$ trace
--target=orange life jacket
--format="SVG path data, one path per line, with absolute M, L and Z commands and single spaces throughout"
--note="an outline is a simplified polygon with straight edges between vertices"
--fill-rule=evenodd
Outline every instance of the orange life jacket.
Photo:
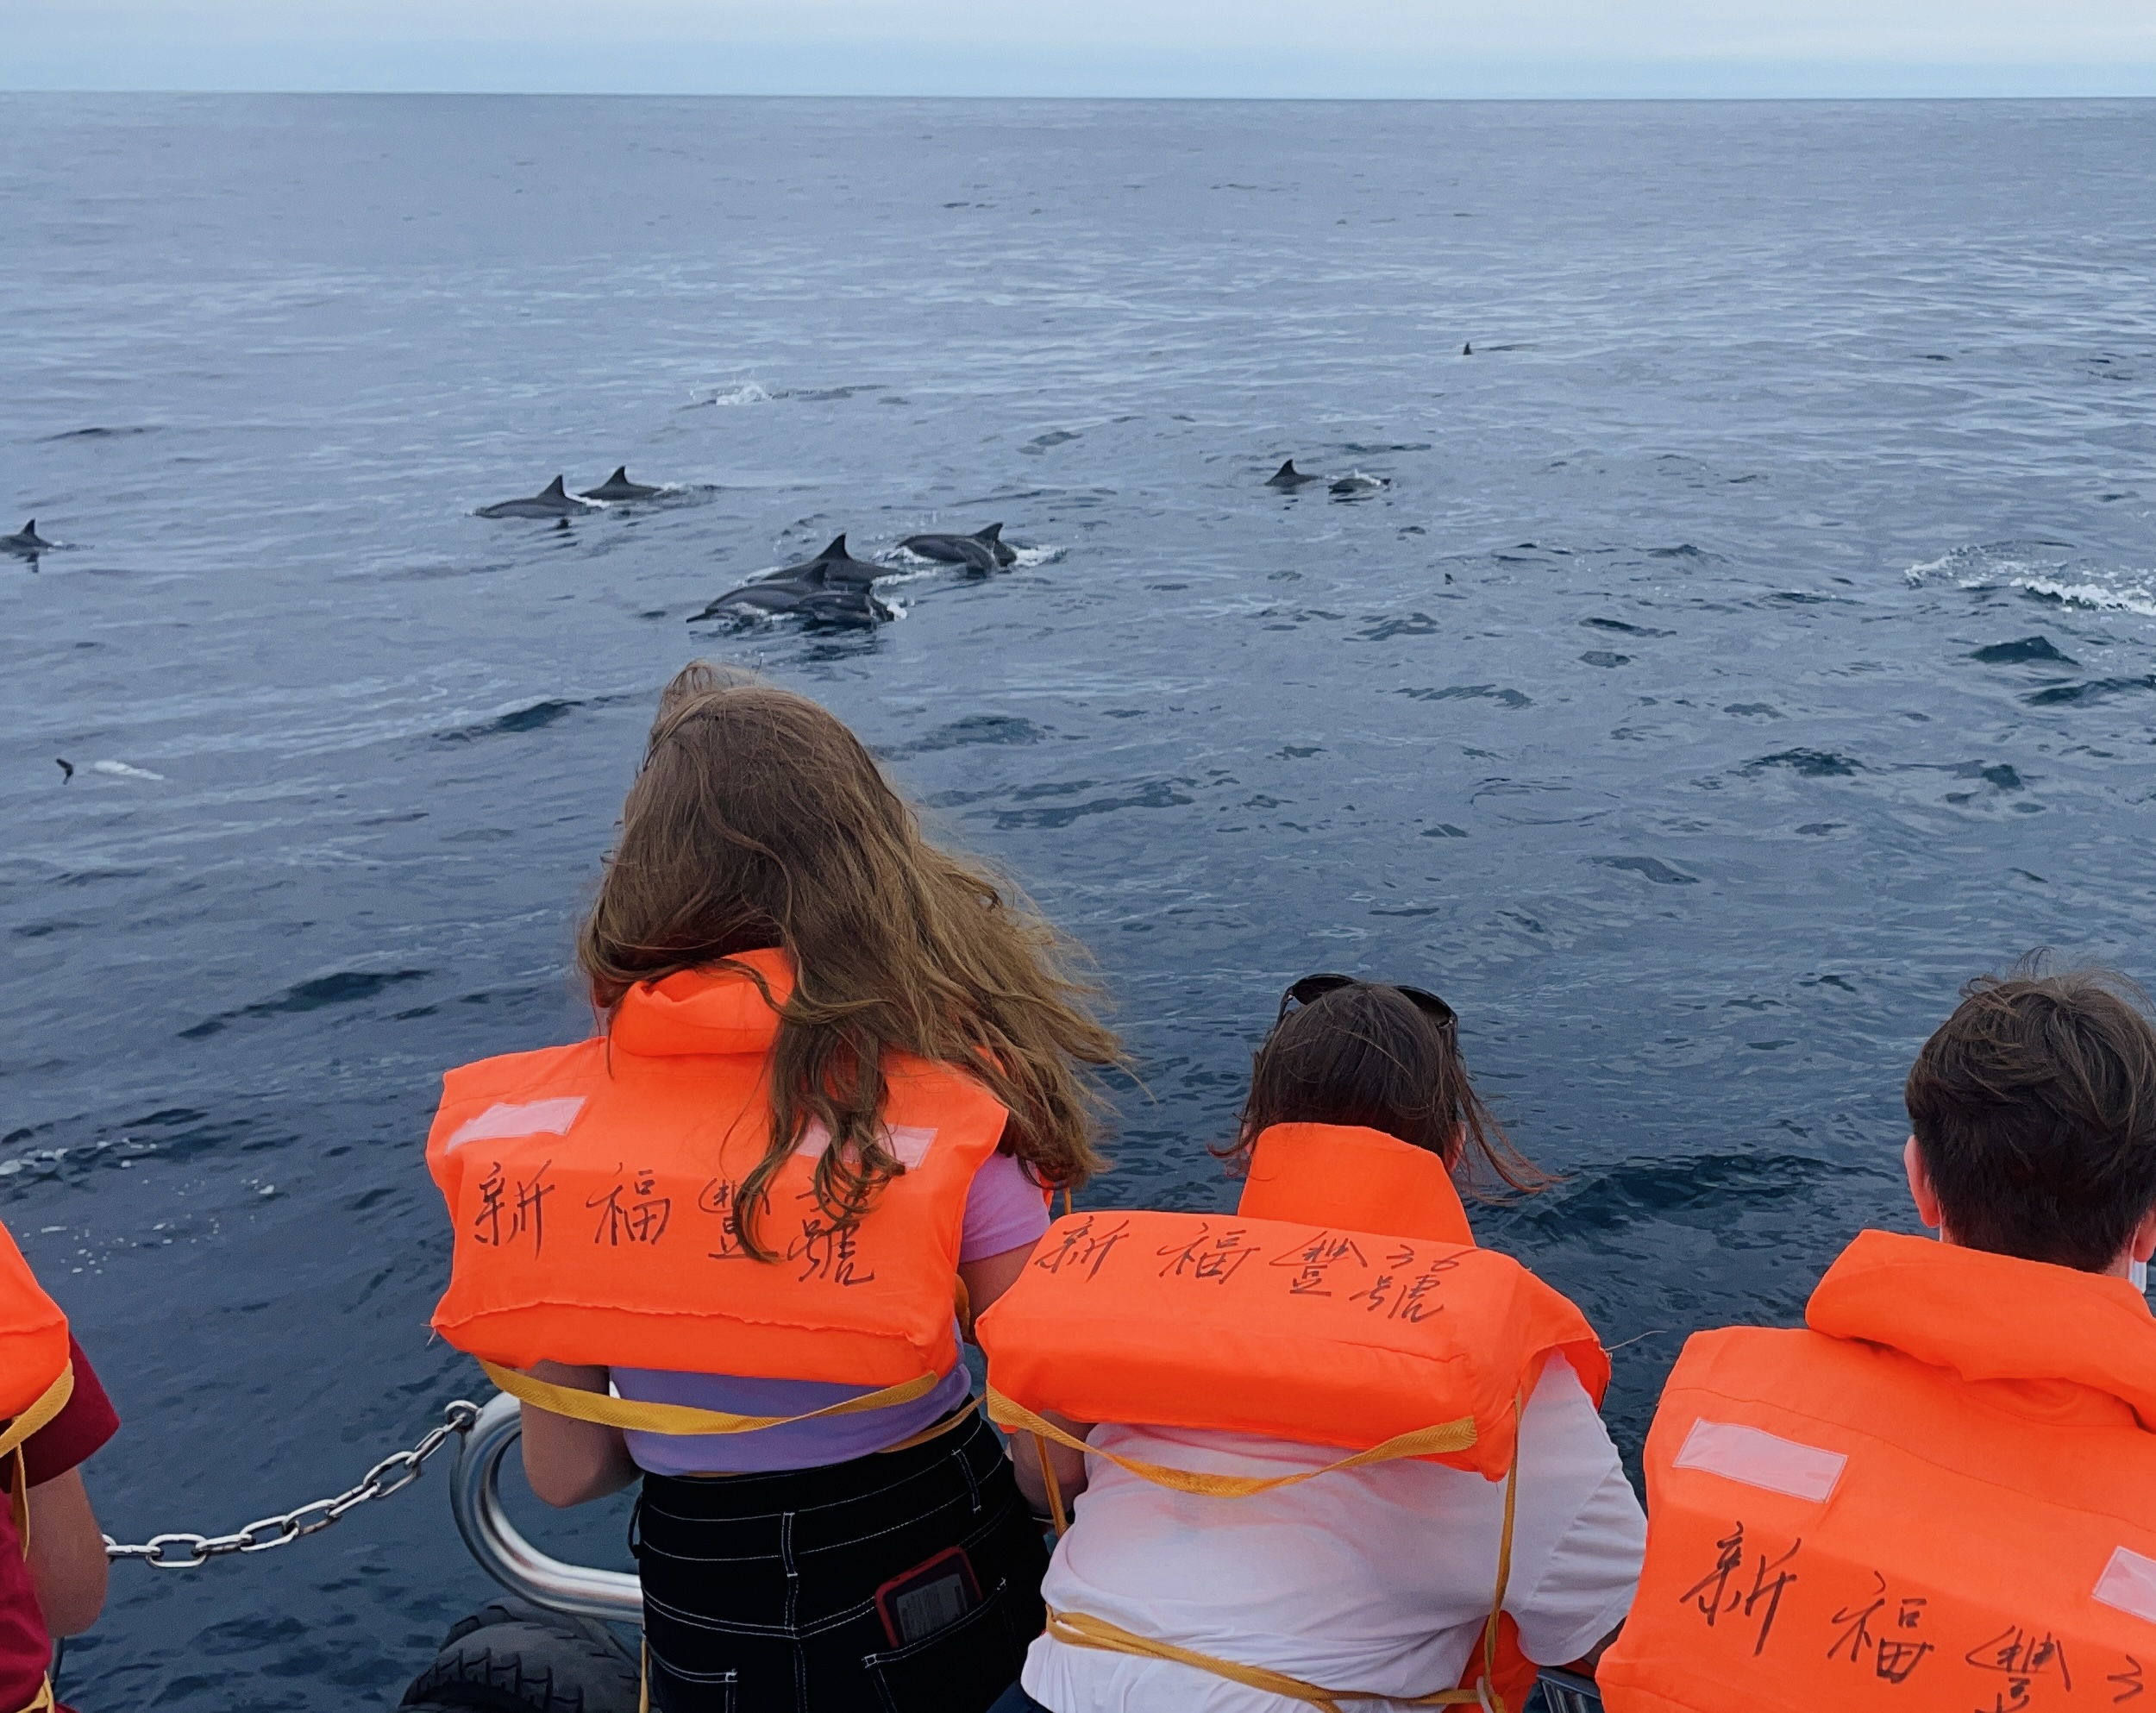
M 1809 1300 L 1807 1330 L 1728 1328 L 1693 1336 L 1670 1377 L 1645 1450 L 1650 1521 L 1645 1569 L 1631 1616 L 1597 1674 L 1610 1713 L 2008 1713 L 2135 1704 L 2156 1681 L 2156 1318 L 2130 1283 L 1903 1235 L 1865 1232 L 1837 1259 Z
M 1456 1429 L 1449 1444 L 1413 1454 L 1498 1479 L 1511 1469 L 1515 1417 L 1551 1353 L 1563 1353 L 1598 1403 L 1608 1383 L 1608 1360 L 1580 1310 L 1513 1259 L 1472 1246 L 1458 1198 L 1438 1158 L 1371 1129 L 1293 1124 L 1262 1133 L 1237 1217 L 1121 1211 L 1077 1214 L 1056 1221 L 1018 1282 L 981 1317 L 975 1332 L 987 1357 L 991 1414 L 1006 1423 L 1049 1410 L 1078 1420 L 1244 1433 L 1364 1453 L 1444 1426 Z M 1493 1684 L 1516 1713 L 1536 1677 L 1505 1618 Z M 1318 1211 L 1300 1221 L 1290 1217 L 1306 1189 Z M 1463 1683 L 1482 1674 L 1479 1649 Z
M 1269 1126 L 1256 1139 L 1238 1208 L 1243 1217 L 1336 1222 L 1351 1227 L 1376 1220 L 1391 1233 L 1470 1246 L 1474 1242 L 1469 1219 L 1450 1170 L 1435 1155 L 1377 1130 L 1361 1126 L 1295 1123 Z M 1508 1613 L 1501 1616 L 1492 1682 L 1508 1709 L 1521 1709 L 1539 1673 L 1519 1647 L 1517 1623 Z M 1470 1688 L 1484 1664 L 1478 1648 L 1460 1683 Z
M 70 1335 L 65 1315 L 42 1289 L 4 1225 L 0 1227 L 0 1458 L 11 1465 L 8 1503 L 20 1553 L 27 1560 L 31 1547 L 28 1471 L 23 1447 L 34 1434 L 59 1415 L 72 1396 L 74 1384 Z M 21 1713 L 38 1713 L 54 1705 L 49 1676 L 43 1676 L 41 1689 L 21 1708 Z
M 0 1225 L 0 1421 L 18 1421 L 33 1412 L 71 1371 L 71 1346 L 66 1317 L 39 1284 L 10 1234 Z
M 953 1292 L 966 1196 L 975 1171 L 996 1149 L 1006 1113 L 978 1082 L 948 1067 L 898 1055 L 885 1060 L 887 1144 L 906 1165 L 855 1227 L 837 1227 L 817 1203 L 812 1172 L 828 1137 L 812 1126 L 767 1190 L 751 1227 L 774 1262 L 753 1259 L 742 1247 L 737 1188 L 766 1151 L 771 1129 L 768 1061 L 793 977 L 783 953 L 757 951 L 735 959 L 763 975 L 771 1001 L 747 974 L 723 968 L 682 972 L 627 992 L 605 1038 L 475 1063 L 449 1072 L 428 1145 L 429 1164 L 454 1225 L 452 1277 L 432 1324 L 452 1346 L 512 1370 L 551 1361 L 887 1386 L 947 1372 L 954 1364 Z
M 1514 1260 L 1451 1233 L 1466 1223 L 1438 1158 L 1371 1129 L 1296 1124 L 1270 1128 L 1258 1138 L 1242 1209 L 1236 1217 L 1138 1211 L 1081 1212 L 1055 1221 L 1022 1276 L 977 1323 L 993 1388 L 1023 1406 L 1082 1420 L 1238 1432 L 1359 1451 L 1443 1421 L 1471 1421 L 1472 1442 L 1428 1458 L 1498 1479 L 1509 1467 L 1514 1398 L 1530 1394 L 1548 1354 L 1562 1352 L 1597 1401 L 1608 1384 L 1608 1361 L 1579 1309 Z M 1295 1193 L 1307 1186 L 1323 1211 L 1309 1220 L 1285 1218 Z M 1340 1143 L 1338 1166 L 1326 1168 L 1326 1149 Z M 1273 1217 L 1250 1217 L 1254 1202 Z

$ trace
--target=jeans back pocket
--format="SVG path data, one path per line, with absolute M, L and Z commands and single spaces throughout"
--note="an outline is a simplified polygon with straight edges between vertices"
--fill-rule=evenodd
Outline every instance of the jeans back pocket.
M 1024 1660 L 1025 1648 L 1011 1631 L 1008 1584 L 1000 1580 L 981 1603 L 944 1628 L 904 1647 L 863 1656 L 862 1666 L 880 1694 L 885 1713 L 984 1713 L 1017 1678 Z

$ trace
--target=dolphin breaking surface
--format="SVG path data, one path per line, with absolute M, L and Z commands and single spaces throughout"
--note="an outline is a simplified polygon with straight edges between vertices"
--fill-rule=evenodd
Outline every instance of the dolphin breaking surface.
M 667 491 L 662 487 L 638 483 L 630 480 L 625 465 L 617 467 L 605 480 L 595 487 L 580 491 L 580 498 L 605 502 L 621 502 L 655 497 Z
M 801 618 L 812 629 L 869 629 L 896 616 L 892 608 L 871 592 L 875 582 L 905 574 L 900 568 L 854 558 L 842 532 L 813 557 L 762 574 L 725 593 L 689 618 L 691 623 L 716 619 L 757 620 L 782 618 Z M 1018 549 L 1002 540 L 1000 521 L 970 535 L 929 533 L 906 537 L 897 546 L 922 559 L 962 567 L 972 574 L 990 574 L 1017 563 Z
M 991 572 L 1016 563 L 1017 550 L 1001 540 L 1002 524 L 1000 521 L 970 535 L 943 533 L 924 533 L 905 537 L 897 546 L 922 557 L 940 562 L 961 564 L 974 571 Z
M 474 515 L 488 518 L 520 518 L 546 519 L 580 515 L 594 509 L 583 499 L 566 493 L 564 478 L 559 474 L 539 494 L 498 502 L 480 507 Z
M 813 557 L 763 575 L 723 594 L 690 618 L 692 623 L 717 618 L 799 618 L 813 627 L 838 629 L 871 628 L 893 616 L 890 609 L 870 592 L 874 580 L 893 574 L 889 568 L 852 558 L 843 532 Z

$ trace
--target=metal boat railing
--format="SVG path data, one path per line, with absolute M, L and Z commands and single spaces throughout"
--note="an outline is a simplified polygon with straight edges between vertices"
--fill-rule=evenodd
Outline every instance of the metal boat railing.
M 510 1518 L 499 1491 L 501 1463 L 521 1434 L 520 1409 L 516 1398 L 502 1393 L 486 1404 L 462 1444 L 452 1472 L 451 1503 L 456 1527 L 477 1564 L 505 1588 L 540 1606 L 586 1617 L 641 1625 L 642 1601 L 639 1580 L 636 1575 L 573 1564 L 550 1556 L 534 1546 Z
M 642 1603 L 639 1579 L 632 1574 L 606 1571 L 557 1559 L 536 1547 L 510 1518 L 498 1490 L 502 1462 L 522 1433 L 517 1400 L 503 1393 L 485 1404 L 461 1446 L 452 1473 L 451 1503 L 457 1528 L 476 1563 L 506 1590 L 542 1607 L 587 1617 L 641 1626 Z M 1541 1676 L 1541 1703 L 1546 1713 L 1599 1713 L 1602 1704 L 1592 1681 L 1564 1672 L 1545 1671 Z
M 1601 1713 L 1603 1704 L 1594 1680 L 1558 1670 L 1544 1670 L 1539 1681 L 1542 1708 L 1548 1713 Z

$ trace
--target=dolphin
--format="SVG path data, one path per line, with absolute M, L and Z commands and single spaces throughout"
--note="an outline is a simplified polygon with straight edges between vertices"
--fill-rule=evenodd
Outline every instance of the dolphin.
M 754 618 L 778 616 L 791 612 L 812 594 L 824 593 L 819 579 L 775 575 L 737 587 L 711 601 L 705 609 L 691 617 L 689 623 L 719 618 Z
M 891 609 L 866 589 L 834 588 L 805 598 L 793 612 L 809 629 L 870 629 L 895 617 Z
M 826 586 L 809 578 L 779 575 L 747 584 L 722 595 L 690 619 L 691 623 L 711 619 L 802 618 L 809 628 L 869 628 L 893 616 L 866 586 L 841 582 Z
M 1284 462 L 1265 485 L 1285 491 L 1291 492 L 1307 483 L 1325 480 L 1323 476 L 1298 471 L 1291 457 Z
M 1471 342 L 1464 342 L 1461 355 L 1465 357 L 1474 355 Z
M 20 531 L 0 537 L 0 549 L 34 557 L 39 553 L 53 549 L 56 544 L 37 535 L 34 518 L 30 518 Z
M 1377 492 L 1389 486 L 1389 481 L 1384 478 L 1369 475 L 1357 470 L 1332 482 L 1328 491 L 1332 496 L 1343 498 L 1358 498 Z
M 559 474 L 544 490 L 534 496 L 500 502 L 479 508 L 476 516 L 487 518 L 565 518 L 590 509 L 583 500 L 566 494 L 563 479 Z
M 774 575 L 780 578 L 815 569 L 825 587 L 847 586 L 865 588 L 872 582 L 893 574 L 890 567 L 852 558 L 844 533 L 839 534 L 811 560 L 783 568 Z
M 661 487 L 637 483 L 628 479 L 626 469 L 624 466 L 618 467 L 605 481 L 592 489 L 581 491 L 582 499 L 602 501 L 624 501 L 652 498 L 664 491 Z
M 892 574 L 887 568 L 851 557 L 843 532 L 814 557 L 779 569 L 722 594 L 688 622 L 710 618 L 801 617 L 814 627 L 848 628 L 871 626 L 892 616 L 889 609 L 874 598 L 869 587 L 876 579 Z
M 987 572 L 1014 564 L 1017 551 L 1000 539 L 1000 521 L 971 535 L 931 533 L 907 537 L 898 545 L 923 557 L 943 562 L 961 564 L 974 571 Z

